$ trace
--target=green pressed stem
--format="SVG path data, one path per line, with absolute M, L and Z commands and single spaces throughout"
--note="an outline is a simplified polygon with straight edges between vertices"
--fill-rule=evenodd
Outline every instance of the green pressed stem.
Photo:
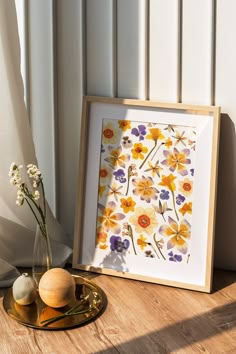
M 42 227 L 42 224 L 39 220 L 34 210 L 31 205 L 27 199 L 25 199 L 28 205 L 32 212 L 35 217 L 38 224 L 39 225 L 42 232 L 44 235 L 44 231 Z
M 153 147 L 147 155 L 143 162 L 142 163 L 139 167 L 139 169 L 141 169 L 147 160 L 148 158 L 154 150 L 157 144 L 157 142 L 156 140 Z
M 179 221 L 179 218 L 177 213 L 176 208 L 174 197 L 174 192 L 175 191 L 171 190 L 172 197 L 174 210 L 176 215 L 177 220 Z
M 164 260 L 166 260 L 166 259 L 161 250 L 161 248 L 158 244 L 158 241 L 156 239 L 156 234 L 154 234 L 153 237 L 155 243 L 157 248 L 161 255 Z
M 149 247 L 150 245 L 151 247 L 157 256 L 159 260 L 160 258 L 155 249 L 151 243 L 148 243 Z
M 127 183 L 127 187 L 125 195 L 127 196 L 129 190 L 130 178 L 131 177 L 130 174 L 132 168 L 131 167 L 130 165 L 128 169 Z
M 159 145 L 151 159 L 152 160 L 153 160 L 156 154 L 160 148 L 164 143 L 160 143 L 160 145 Z
M 135 255 L 137 255 L 137 254 L 134 244 L 133 236 L 133 232 L 131 227 L 129 224 L 128 228 L 129 234 L 132 242 L 133 248 Z
M 44 213 L 44 217 L 46 221 L 46 203 L 45 192 L 43 183 L 41 179 L 40 178 L 41 189 L 42 187 L 43 199 Z
M 66 317 L 82 314 L 87 313 L 91 311 L 90 307 L 89 309 L 73 312 L 68 312 L 57 316 L 41 322 L 43 325 L 44 326 L 48 326 L 48 325 L 53 323 L 57 321 Z
M 61 319 L 66 317 L 71 316 L 87 313 L 91 311 L 93 309 L 89 307 L 89 308 L 83 310 L 79 310 L 80 307 L 88 300 L 89 296 L 88 294 L 87 296 L 82 299 L 80 303 L 74 306 L 69 310 L 62 314 L 45 320 L 41 321 L 41 324 L 43 324 L 43 326 L 46 326 Z

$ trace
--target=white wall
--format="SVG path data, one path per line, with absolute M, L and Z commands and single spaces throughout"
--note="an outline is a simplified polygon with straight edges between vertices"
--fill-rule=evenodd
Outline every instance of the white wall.
M 49 31 L 49 38 L 40 47 L 41 53 L 52 71 L 50 75 L 41 67 L 48 68 L 45 61 L 36 61 L 35 69 L 45 80 L 43 87 L 37 74 L 33 79 L 34 85 L 46 89 L 54 105 L 49 105 L 46 96 L 43 112 L 43 125 L 38 123 L 38 113 L 31 107 L 32 127 L 37 126 L 36 135 L 46 133 L 46 139 L 50 139 L 48 151 L 42 150 L 42 138 L 35 140 L 45 176 L 49 181 L 48 189 L 55 191 L 55 195 L 50 196 L 51 205 L 55 205 L 58 217 L 71 238 L 73 237 L 76 181 L 79 150 L 81 99 L 83 94 L 113 96 L 199 104 L 214 104 L 222 106 L 222 124 L 220 144 L 219 178 L 216 226 L 216 265 L 225 268 L 236 269 L 236 228 L 233 221 L 236 216 L 236 162 L 235 143 L 236 101 L 234 96 L 236 91 L 236 50 L 235 43 L 236 24 L 235 20 L 236 4 L 234 0 L 150 0 L 57 0 L 52 7 L 51 1 L 46 3 L 33 0 L 29 0 L 30 6 L 44 6 L 47 13 L 46 22 L 44 16 L 38 12 L 37 23 L 33 26 L 45 26 Z M 39 103 L 44 104 L 44 98 L 40 96 L 34 103 L 38 110 Z M 54 91 L 50 80 L 54 80 Z M 35 100 L 35 94 L 30 98 Z M 28 18 L 29 24 L 33 20 Z

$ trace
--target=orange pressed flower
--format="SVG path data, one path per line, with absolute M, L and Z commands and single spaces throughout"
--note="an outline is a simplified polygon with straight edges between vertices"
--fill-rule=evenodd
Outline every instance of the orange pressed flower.
M 183 207 L 179 209 L 179 212 L 183 215 L 185 215 L 187 213 L 192 214 L 192 202 L 188 202 L 190 203 L 186 203 L 182 206 Z
M 97 243 L 105 243 L 107 240 L 107 233 L 102 230 L 104 229 L 98 229 L 97 232 Z
M 100 245 L 99 244 L 99 248 L 103 250 L 106 250 L 108 247 L 108 245 L 104 244 Z

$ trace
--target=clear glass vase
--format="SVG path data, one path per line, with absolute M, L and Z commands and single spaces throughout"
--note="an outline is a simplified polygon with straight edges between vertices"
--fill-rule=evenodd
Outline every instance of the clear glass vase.
M 49 236 L 47 228 L 47 225 L 41 225 L 37 224 L 35 236 L 33 255 L 32 275 L 37 285 L 38 285 L 41 278 L 44 273 L 52 267 L 52 255 Z

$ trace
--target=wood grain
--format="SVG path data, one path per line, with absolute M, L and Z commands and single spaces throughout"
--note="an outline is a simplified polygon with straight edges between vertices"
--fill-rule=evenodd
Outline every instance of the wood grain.
M 236 353 L 236 287 L 235 283 L 236 273 L 216 270 L 214 271 L 213 294 L 207 294 L 165 286 L 92 273 L 78 271 L 70 269 L 72 273 L 84 276 L 96 283 L 105 291 L 108 301 L 106 312 L 95 321 L 82 327 L 64 331 L 50 331 L 36 330 L 22 326 L 8 316 L 5 312 L 2 305 L 3 288 L 0 292 L 0 354 L 52 353 L 54 354 L 79 353 L 85 354 L 90 353 L 102 354 L 125 353 L 133 354 L 140 353 L 158 353 L 162 354 L 169 353 L 210 353 L 215 354 Z

